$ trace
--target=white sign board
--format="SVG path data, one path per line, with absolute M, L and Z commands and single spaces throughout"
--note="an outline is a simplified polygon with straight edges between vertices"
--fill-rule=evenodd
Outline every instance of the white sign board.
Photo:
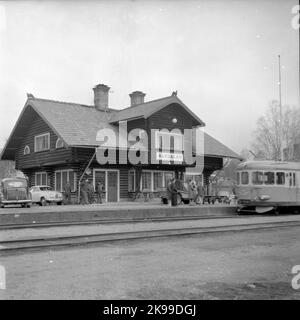
M 166 161 L 170 161 L 183 162 L 183 154 L 181 153 L 177 153 L 161 152 L 157 152 L 156 155 L 156 160 Z

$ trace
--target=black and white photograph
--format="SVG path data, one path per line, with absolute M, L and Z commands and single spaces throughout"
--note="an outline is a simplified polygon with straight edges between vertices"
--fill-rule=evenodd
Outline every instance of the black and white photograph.
M 300 106 L 299 73 L 299 28 L 300 6 L 297 0 L 109 0 L 20 1 L 0 1 L 0 300 L 106 300 L 105 307 L 98 306 L 98 319 L 110 319 L 167 316 L 201 319 L 200 300 L 300 300 Z M 144 309 L 138 305 L 139 301 L 149 301 Z

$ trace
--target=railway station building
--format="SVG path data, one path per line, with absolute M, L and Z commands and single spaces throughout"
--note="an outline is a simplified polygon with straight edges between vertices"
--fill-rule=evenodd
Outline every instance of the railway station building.
M 181 154 L 176 153 L 174 143 L 182 138 L 185 129 L 197 130 L 204 127 L 205 123 L 180 100 L 175 91 L 169 96 L 150 101 L 145 101 L 145 93 L 138 91 L 131 92 L 129 100 L 123 104 L 131 106 L 121 109 L 114 109 L 109 107 L 109 87 L 103 84 L 99 84 L 93 88 L 94 94 L 94 105 L 85 105 L 38 98 L 28 93 L 26 103 L 17 121 L 1 154 L 1 160 L 15 160 L 16 169 L 22 171 L 28 178 L 30 186 L 39 185 L 48 185 L 59 191 L 63 191 L 65 183 L 69 181 L 72 187 L 72 199 L 74 203 L 78 201 L 78 197 L 80 183 L 83 179 L 87 179 L 95 184 L 101 179 L 105 190 L 105 201 L 114 202 L 128 200 L 138 191 L 157 197 L 171 177 L 186 179 L 191 176 L 206 184 L 211 173 L 222 168 L 225 160 L 231 158 L 240 159 L 239 155 L 211 136 L 204 132 L 203 141 L 203 152 L 201 169 L 195 164 L 187 164 Z M 125 162 L 120 160 L 120 155 L 128 152 L 129 147 L 125 151 L 116 146 L 112 152 L 118 155 L 116 163 L 100 164 L 97 158 L 97 150 L 99 143 L 97 136 L 100 129 L 109 130 L 119 136 L 120 124 L 126 123 L 126 129 L 128 134 L 136 129 L 148 133 L 148 146 L 153 147 L 156 158 L 155 162 L 133 164 L 129 161 Z M 170 142 L 170 149 L 166 152 L 162 148 L 162 141 L 166 135 Z M 193 154 L 197 158 L 195 142 L 193 141 Z M 158 134 L 152 135 L 153 130 L 159 131 Z

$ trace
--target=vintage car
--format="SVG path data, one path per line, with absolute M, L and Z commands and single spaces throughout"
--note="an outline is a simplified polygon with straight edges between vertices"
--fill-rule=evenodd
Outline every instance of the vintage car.
M 28 190 L 28 184 L 26 179 L 24 178 L 6 178 L 1 181 L 0 188 L 0 207 L 2 208 L 6 205 L 15 205 L 17 204 L 22 206 L 23 207 L 30 207 L 31 203 L 31 196 Z
M 56 203 L 59 205 L 61 205 L 63 201 L 63 194 L 54 190 L 49 186 L 43 185 L 39 185 L 37 186 L 33 186 L 29 191 L 31 195 L 32 201 L 33 203 L 37 203 L 42 206 L 44 206 L 50 203 Z

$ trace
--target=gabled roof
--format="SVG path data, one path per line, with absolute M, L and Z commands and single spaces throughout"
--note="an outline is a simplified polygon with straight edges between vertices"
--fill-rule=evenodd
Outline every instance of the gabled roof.
M 241 156 L 240 156 L 229 148 L 211 136 L 205 132 L 204 133 L 204 154 L 207 156 L 217 156 L 221 157 L 234 158 L 241 159 Z
M 14 154 L 18 147 L 20 141 L 26 128 L 30 126 L 32 121 L 32 110 L 42 118 L 45 123 L 54 131 L 56 135 L 62 139 L 67 146 L 97 146 L 96 137 L 97 131 L 102 128 L 110 128 L 116 132 L 116 128 L 108 123 L 107 118 L 109 113 L 114 111 L 111 109 L 107 109 L 107 116 L 105 111 L 96 110 L 95 107 L 72 103 L 62 102 L 44 99 L 35 98 L 33 99 L 28 99 L 20 115 L 2 152 L 0 159 L 6 160 L 14 160 Z
M 183 106 L 196 119 L 203 124 L 205 124 L 198 118 L 175 96 L 172 96 L 148 102 L 143 104 L 118 111 L 113 109 L 102 110 L 98 110 L 93 106 L 35 98 L 28 99 L 2 152 L 0 159 L 5 160 L 14 160 L 15 153 L 18 148 L 26 129 L 29 128 L 32 122 L 32 116 L 33 112 L 42 118 L 55 133 L 59 137 L 63 140 L 66 146 L 75 147 L 86 147 L 91 148 L 99 145 L 96 140 L 96 133 L 103 128 L 108 128 L 117 133 L 118 128 L 110 123 L 123 119 L 127 119 L 133 115 L 147 117 L 168 105 L 172 103 L 177 103 Z M 205 133 L 204 151 L 206 155 L 225 157 L 240 158 L 237 154 L 209 135 Z
M 117 112 L 112 114 L 109 123 L 115 123 L 120 121 L 133 119 L 138 118 L 143 118 L 147 119 L 153 114 L 157 112 L 170 104 L 175 103 L 181 105 L 195 120 L 195 125 L 205 126 L 205 123 L 188 108 L 177 96 L 174 95 L 166 97 L 160 99 L 154 100 L 141 104 L 123 109 Z

